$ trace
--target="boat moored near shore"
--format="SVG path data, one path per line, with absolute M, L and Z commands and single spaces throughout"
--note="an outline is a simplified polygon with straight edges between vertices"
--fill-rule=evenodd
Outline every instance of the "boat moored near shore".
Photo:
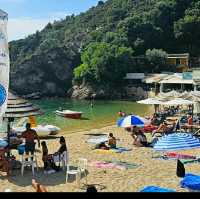
M 80 119 L 82 115 L 82 112 L 73 111 L 69 110 L 61 110 L 63 111 L 56 110 L 55 113 L 60 116 L 67 118 L 76 119 Z

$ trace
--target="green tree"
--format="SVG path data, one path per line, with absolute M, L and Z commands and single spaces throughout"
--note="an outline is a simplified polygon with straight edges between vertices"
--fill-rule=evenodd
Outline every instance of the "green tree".
M 101 42 L 95 42 L 88 45 L 82 54 L 81 57 L 82 64 L 76 68 L 75 68 L 74 72 L 75 80 L 83 80 L 86 82 L 94 83 L 95 84 L 99 84 L 99 83 L 112 86 L 113 85 L 118 85 L 123 82 L 123 79 L 129 67 L 131 67 L 132 55 L 133 52 L 132 49 L 125 47 L 120 47 L 115 45 L 111 45 L 107 43 Z
M 199 54 L 200 52 L 199 48 L 200 42 L 200 2 L 196 2 L 198 3 L 194 4 L 193 8 L 186 10 L 185 15 L 186 13 L 185 17 L 175 22 L 174 26 L 174 30 L 175 36 L 183 46 L 184 45 L 188 52 L 190 52 L 192 55 Z
M 148 63 L 151 67 L 151 72 L 158 72 L 168 70 L 167 59 L 167 53 L 161 49 L 148 49 L 146 52 L 146 56 Z

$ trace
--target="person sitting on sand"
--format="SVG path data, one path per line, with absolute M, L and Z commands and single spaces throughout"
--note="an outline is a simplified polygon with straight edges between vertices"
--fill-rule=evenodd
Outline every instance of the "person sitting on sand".
M 157 129 L 153 131 L 152 132 L 152 133 L 153 138 L 156 133 L 158 133 L 165 134 L 168 130 L 168 126 L 166 122 L 165 121 L 159 125 L 158 129 Z
M 132 137 L 135 138 L 135 135 L 138 131 L 139 133 L 140 128 L 136 126 L 132 126 L 130 130 L 131 134 Z
M 116 148 L 116 139 L 113 135 L 113 133 L 109 133 L 108 144 L 109 148 L 112 148 L 110 149 L 115 148 Z
M 133 144 L 138 147 L 147 147 L 148 146 L 147 139 L 143 132 L 140 130 L 136 132 L 135 131 L 136 138 L 134 135 L 134 140 Z

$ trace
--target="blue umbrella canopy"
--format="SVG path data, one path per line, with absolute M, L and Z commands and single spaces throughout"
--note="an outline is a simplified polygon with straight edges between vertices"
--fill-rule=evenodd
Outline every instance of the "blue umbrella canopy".
M 119 120 L 118 119 L 117 125 L 120 127 L 124 127 L 124 128 L 132 126 L 137 126 L 142 127 L 146 124 L 149 124 L 150 122 L 150 121 L 146 119 L 139 116 L 133 115 L 128 115 L 130 116 L 126 116 L 126 117 Z
M 170 151 L 183 150 L 196 148 L 200 148 L 200 140 L 192 135 L 187 133 L 171 133 L 173 134 L 166 135 L 160 138 L 154 146 L 154 149 L 157 151 Z

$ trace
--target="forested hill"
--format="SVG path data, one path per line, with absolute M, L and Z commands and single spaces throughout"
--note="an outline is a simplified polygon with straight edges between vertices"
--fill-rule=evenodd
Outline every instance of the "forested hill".
M 64 19 L 53 23 L 49 23 L 43 30 L 20 40 L 10 42 L 11 72 L 11 89 L 20 94 L 26 94 L 39 91 L 45 95 L 53 96 L 58 95 L 64 95 L 68 89 L 72 87 L 72 82 L 81 84 L 83 82 L 93 85 L 105 85 L 109 87 L 117 86 L 122 83 L 120 80 L 127 71 L 138 72 L 146 70 L 153 72 L 160 71 L 159 67 L 162 62 L 152 64 L 151 56 L 165 57 L 165 51 L 169 53 L 183 53 L 188 52 L 193 56 L 199 56 L 200 52 L 200 2 L 197 0 L 107 0 L 106 2 L 100 1 L 97 6 L 91 8 L 86 12 L 76 16 L 68 16 Z M 148 55 L 151 62 L 148 66 L 141 68 L 138 64 L 134 64 L 132 57 L 139 55 Z M 149 50 L 154 48 L 163 50 Z

